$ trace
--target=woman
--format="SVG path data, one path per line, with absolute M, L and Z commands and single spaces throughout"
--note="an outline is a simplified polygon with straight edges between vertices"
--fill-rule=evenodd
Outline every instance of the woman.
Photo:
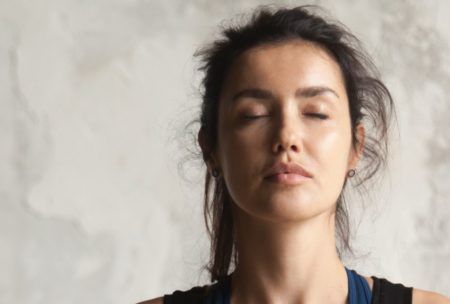
M 348 221 L 344 202 L 344 190 L 351 177 L 357 186 L 364 185 L 385 163 L 387 152 L 387 132 L 391 113 L 394 109 L 389 91 L 377 77 L 376 70 L 368 57 L 361 49 L 356 38 L 336 23 L 329 22 L 310 12 L 310 7 L 304 6 L 291 9 L 272 10 L 265 8 L 257 10 L 248 23 L 224 30 L 224 37 L 199 52 L 204 64 L 204 90 L 198 139 L 206 165 L 205 218 L 212 240 L 212 252 L 209 270 L 213 284 L 197 287 L 141 303 L 356 303 L 450 303 L 448 299 L 439 294 L 393 283 L 383 278 L 362 276 L 343 265 L 336 244 L 336 233 L 342 249 L 351 251 L 348 234 Z M 232 274 L 227 274 L 233 261 L 235 268 Z M 210 189 L 212 185 L 215 189 L 210 203 Z M 207 222 L 211 213 L 212 223 Z

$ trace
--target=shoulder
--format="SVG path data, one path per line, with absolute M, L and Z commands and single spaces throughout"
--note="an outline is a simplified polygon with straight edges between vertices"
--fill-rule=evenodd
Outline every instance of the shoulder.
M 217 284 L 210 284 L 212 285 L 195 286 L 188 290 L 176 290 L 172 293 L 156 298 L 144 301 L 137 303 L 138 304 L 164 304 L 165 302 L 172 303 L 181 303 L 185 304 L 194 303 L 198 303 L 202 302 L 213 289 Z
M 162 304 L 164 303 L 163 299 L 164 299 L 163 297 L 160 297 L 156 298 L 144 301 L 137 303 L 138 304 Z
M 399 283 L 393 283 L 384 279 L 372 276 L 373 277 L 368 277 L 364 276 L 370 287 L 373 293 L 375 288 L 379 293 L 380 283 L 382 281 L 391 286 L 396 286 L 397 290 L 405 290 L 409 289 L 411 293 L 410 292 L 410 297 L 412 297 L 412 304 L 450 304 L 450 299 L 443 295 L 435 292 L 419 289 L 417 288 L 407 287 Z M 377 280 L 378 284 L 374 284 L 374 278 Z M 378 285 L 376 288 L 374 285 Z
M 412 301 L 413 304 L 425 304 L 429 303 L 438 304 L 450 304 L 450 299 L 445 296 L 435 292 L 429 291 L 413 288 L 413 292 Z

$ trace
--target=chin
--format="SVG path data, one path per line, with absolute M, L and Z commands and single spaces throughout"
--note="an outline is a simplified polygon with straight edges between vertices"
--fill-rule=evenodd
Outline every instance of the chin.
M 275 223 L 288 223 L 305 221 L 314 217 L 320 214 L 327 209 L 325 206 L 321 206 L 316 203 L 314 203 L 309 199 L 285 199 L 278 197 L 277 199 L 273 198 L 269 200 L 259 200 L 258 204 L 242 206 L 243 207 L 238 206 L 241 211 L 245 212 L 248 216 Z
M 316 207 L 312 206 L 300 206 L 296 206 L 282 207 L 274 207 L 268 212 L 262 214 L 266 220 L 276 223 L 287 223 L 302 222 L 309 219 L 313 218 L 322 212 Z

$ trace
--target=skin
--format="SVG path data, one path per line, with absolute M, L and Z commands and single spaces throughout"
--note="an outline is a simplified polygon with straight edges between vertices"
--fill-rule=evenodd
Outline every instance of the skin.
M 342 189 L 348 171 L 356 166 L 362 153 L 365 134 L 363 125 L 357 125 L 356 132 L 359 144 L 353 146 L 351 140 L 351 127 L 348 100 L 340 67 L 328 52 L 314 44 L 299 40 L 251 48 L 239 56 L 232 65 L 223 86 L 219 109 L 218 148 L 212 153 L 209 169 L 218 168 L 233 200 L 232 207 L 235 223 L 239 262 L 232 276 L 231 304 L 276 303 L 346 303 L 348 294 L 347 275 L 335 249 L 335 215 L 336 201 Z M 299 164 L 312 173 L 313 177 L 295 186 L 270 182 L 264 178 L 269 167 L 276 161 L 280 161 Z M 413 303 L 449 303 L 448 299 L 436 293 L 413 289 Z M 326 87 L 328 91 L 299 94 L 299 89 Z M 162 297 L 141 303 L 162 304 Z M 199 135 L 199 142 L 203 151 L 208 151 L 206 144 Z M 246 119 L 245 115 L 260 116 L 254 119 Z M 365 277 L 372 289 L 373 283 L 371 278 Z M 326 115 L 326 119 L 320 119 L 317 114 Z
M 215 166 L 220 168 L 233 201 L 233 212 L 236 220 L 237 244 L 240 262 L 232 278 L 232 303 L 346 303 L 348 290 L 346 271 L 336 252 L 334 232 L 334 212 L 347 172 L 356 166 L 364 140 L 364 128 L 361 124 L 357 128 L 360 145 L 354 149 L 351 144 L 351 128 L 347 94 L 339 66 L 327 52 L 313 44 L 298 40 L 274 45 L 267 45 L 251 49 L 239 56 L 232 65 L 222 91 L 219 110 L 219 144 L 214 156 Z M 269 167 L 277 161 L 298 163 L 313 174 L 312 178 L 298 185 L 285 185 L 268 182 L 264 177 Z M 328 88 L 324 93 L 298 95 L 298 90 L 319 87 Z M 250 89 L 262 90 L 269 94 L 246 94 L 238 99 L 232 98 L 238 93 Z M 244 115 L 260 115 L 256 120 L 245 120 Z M 317 114 L 326 115 L 326 119 L 320 119 Z

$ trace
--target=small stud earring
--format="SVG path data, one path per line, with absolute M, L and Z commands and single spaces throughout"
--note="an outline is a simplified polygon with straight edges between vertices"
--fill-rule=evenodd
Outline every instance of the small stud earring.
M 348 177 L 353 177 L 355 175 L 356 171 L 354 169 L 350 169 L 352 170 L 349 170 L 348 175 L 347 173 Z
M 214 178 L 217 178 L 219 175 L 219 170 L 215 168 L 214 168 L 211 173 Z

